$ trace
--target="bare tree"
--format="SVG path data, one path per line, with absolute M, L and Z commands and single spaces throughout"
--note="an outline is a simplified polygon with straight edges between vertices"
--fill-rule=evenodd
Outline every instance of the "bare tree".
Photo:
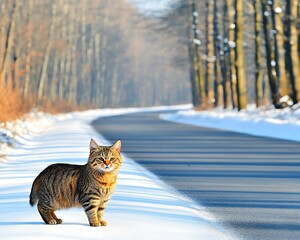
M 213 95 L 214 73 L 214 63 L 216 59 L 214 58 L 216 58 L 214 54 L 214 38 L 213 19 L 213 15 L 214 1 L 208 0 L 206 2 L 206 56 L 206 67 L 205 86 L 205 90 L 207 102 L 206 103 L 209 109 L 210 108 L 212 107 Z
M 299 57 L 297 43 L 298 43 L 297 24 L 297 14 L 299 3 L 297 0 L 286 0 L 286 11 L 285 22 L 286 26 L 285 33 L 287 40 L 285 45 L 286 47 L 286 62 L 292 88 L 292 98 L 295 104 L 300 100 L 300 78 L 299 61 Z
M 262 76 L 263 78 L 262 69 L 262 58 L 261 51 L 262 53 L 261 38 L 261 30 L 261 15 L 260 4 L 260 0 L 254 0 L 255 18 L 255 31 L 254 29 L 255 35 L 255 85 L 256 101 L 256 105 L 260 107 L 263 103 L 263 87 Z
M 236 12 L 235 17 L 235 45 L 236 43 L 235 52 L 235 64 L 237 80 L 237 87 L 238 105 L 238 110 L 245 109 L 247 105 L 247 95 L 245 67 L 245 63 L 244 59 L 245 57 L 244 53 L 243 38 L 243 25 L 244 27 L 243 18 L 243 12 L 244 10 L 243 5 L 243 1 L 235 0 L 235 8 Z
M 6 34 L 5 46 L 5 50 L 3 56 L 0 67 L 0 83 L 4 84 L 7 82 L 11 82 L 13 81 L 11 77 L 11 66 L 13 58 L 13 53 L 15 34 L 16 20 L 17 16 L 17 12 L 16 10 L 18 6 L 17 7 L 17 2 L 18 1 L 14 0 L 12 4 L 11 17 L 8 28 Z

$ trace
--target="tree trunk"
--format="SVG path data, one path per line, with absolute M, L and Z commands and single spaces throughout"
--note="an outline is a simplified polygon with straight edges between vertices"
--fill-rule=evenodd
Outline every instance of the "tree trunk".
M 74 8 L 70 10 L 70 23 L 69 32 L 70 38 L 69 36 L 70 52 L 71 50 L 70 57 L 70 72 L 69 77 L 70 75 L 69 84 L 69 92 L 68 101 L 73 104 L 77 105 L 77 86 L 78 82 L 77 77 L 77 69 L 76 62 L 77 64 L 76 53 L 76 38 L 74 37 L 76 33 L 75 31 L 77 27 L 77 25 L 75 9 Z
M 5 84 L 7 75 L 10 75 L 12 70 L 11 67 L 11 61 L 13 57 L 12 55 L 13 53 L 13 48 L 15 36 L 15 30 L 17 14 L 16 15 L 17 4 L 16 0 L 14 0 L 12 7 L 11 19 L 9 23 L 8 29 L 6 35 L 5 49 L 1 65 L 0 66 L 0 82 L 1 84 Z
M 234 21 L 234 16 L 235 12 L 233 6 L 233 0 L 226 0 L 225 2 L 227 10 L 228 28 L 228 41 L 229 51 L 228 60 L 230 68 L 230 84 L 231 94 L 232 106 L 234 109 L 237 105 L 237 85 L 236 79 L 237 79 L 236 75 L 235 60 L 235 49 L 234 30 L 235 26 Z
M 270 28 L 269 17 L 269 13 L 267 9 L 267 0 L 262 0 L 261 3 L 263 19 L 263 26 L 265 42 L 266 54 L 267 68 L 269 84 L 271 93 L 272 101 L 275 107 L 278 108 L 280 107 L 279 104 L 280 95 L 278 91 L 278 82 L 275 65 L 276 67 L 275 55 L 274 51 L 271 50 L 273 50 L 272 45 L 273 42 L 270 36 L 271 26 Z
M 27 49 L 25 67 L 25 81 L 23 91 L 23 95 L 26 99 L 28 97 L 29 93 L 30 82 L 31 76 L 31 58 L 32 52 L 31 54 L 32 48 L 32 43 L 33 23 L 32 19 L 33 9 L 33 0 L 30 0 L 29 3 L 28 22 L 28 31 L 27 35 L 28 37 L 27 41 L 28 41 L 27 45 Z
M 224 108 L 228 108 L 231 104 L 231 100 L 229 94 L 231 93 L 230 86 L 230 53 L 228 41 L 229 37 L 228 30 L 228 11 L 226 1 L 223 4 L 223 22 L 222 26 L 223 30 L 223 42 L 222 40 L 221 45 L 222 51 L 221 49 L 222 54 L 220 54 L 221 72 L 222 72 L 223 98 Z
M 214 34 L 213 33 L 214 40 L 214 56 L 215 54 L 214 71 L 215 78 L 214 85 L 214 106 L 216 107 L 221 105 L 222 95 L 223 94 L 222 90 L 226 90 L 227 89 L 223 89 L 223 85 L 220 83 L 224 82 L 221 79 L 221 54 L 220 56 L 221 48 L 221 43 L 222 39 L 219 30 L 217 2 L 217 0 L 213 0 L 213 26 Z
M 206 59 L 206 75 L 205 82 L 206 104 L 208 108 L 212 108 L 213 92 L 214 69 L 214 67 L 215 58 L 214 53 L 213 24 L 213 12 L 214 2 L 210 0 L 207 0 L 206 3 Z
M 238 105 L 238 110 L 245 109 L 247 105 L 247 90 L 246 85 L 245 64 L 244 58 L 243 35 L 243 1 L 237 0 L 235 0 L 235 7 L 236 11 L 235 20 L 235 44 L 236 42 L 235 55 L 236 55 L 235 62 L 237 81 L 237 87 Z
M 53 4 L 52 15 L 50 29 L 49 37 L 46 50 L 41 72 L 41 74 L 38 86 L 38 100 L 39 102 L 42 98 L 44 93 L 44 87 L 48 77 L 47 74 L 48 66 L 50 58 L 52 47 L 52 43 L 55 31 L 55 24 L 57 12 L 57 8 L 56 4 Z
M 101 51 L 102 49 L 100 48 L 101 44 L 101 39 L 100 34 L 97 33 L 95 37 L 95 44 L 94 42 L 95 48 L 95 57 L 96 73 L 96 78 L 97 86 L 95 90 L 96 97 L 94 103 L 92 103 L 96 106 L 100 103 L 101 89 L 100 90 L 101 82 L 101 68 L 100 70 L 101 62 L 100 63 L 101 55 Z
M 280 76 L 279 62 L 279 58 L 277 34 L 277 23 L 275 15 L 274 2 L 274 0 L 270 1 L 268 1 L 268 3 L 269 9 L 266 11 L 270 11 L 271 13 L 272 28 L 270 32 L 271 38 L 271 40 L 274 42 L 271 44 L 272 48 L 272 52 L 274 52 L 274 61 L 275 65 L 274 68 L 276 72 L 276 75 L 278 79 L 279 80 Z M 278 85 L 279 87 L 279 82 L 278 80 Z
M 295 87 L 295 91 L 294 89 L 293 97 L 294 103 L 296 103 L 300 101 L 300 67 L 299 63 L 298 46 L 298 39 L 297 24 L 297 20 L 298 4 L 299 4 L 298 0 L 288 0 L 287 3 L 291 1 L 290 10 L 291 16 L 290 14 L 290 19 L 289 23 L 290 31 L 289 41 L 290 47 L 291 69 L 290 74 L 291 72 L 293 80 Z
M 65 98 L 65 92 L 66 87 L 64 79 L 65 78 L 66 70 L 66 62 L 68 49 L 67 35 L 67 23 L 66 19 L 67 13 L 67 7 L 64 2 L 64 0 L 61 0 L 63 8 L 62 11 L 63 16 L 61 22 L 61 39 L 63 39 L 66 46 L 65 47 L 60 54 L 61 54 L 60 60 L 60 64 L 59 85 L 59 89 L 58 93 L 59 97 L 59 100 L 63 101 Z
M 204 79 L 203 74 L 201 57 L 200 56 L 200 51 L 199 47 L 201 42 L 198 35 L 198 15 L 197 8 L 195 0 L 193 0 L 192 3 L 192 12 L 193 20 L 192 24 L 193 28 L 193 38 L 192 36 L 193 41 L 191 42 L 192 46 L 193 56 L 194 56 L 193 60 L 194 72 L 195 70 L 194 78 L 194 82 L 195 92 L 194 90 L 195 98 L 194 107 L 198 107 L 202 105 L 202 91 L 201 87 Z
M 278 72 L 278 76 L 280 80 L 280 91 L 281 95 L 286 96 L 284 95 L 289 95 L 290 91 L 289 89 L 290 89 L 286 71 L 285 55 L 285 51 L 284 44 L 285 46 L 284 39 L 284 31 L 282 19 L 282 10 L 278 1 L 279 0 L 273 0 L 273 7 L 272 11 L 275 16 L 275 27 L 277 43 L 276 48 L 277 48 L 276 53 L 278 54 L 277 61 L 278 68 L 277 70 Z
M 58 73 L 59 59 L 58 54 L 60 53 L 56 53 L 54 58 L 53 69 L 52 80 L 50 88 L 50 100 L 54 102 L 57 100 L 58 96 Z
M 261 43 L 261 38 L 260 34 L 261 26 L 261 21 L 260 4 L 260 0 L 254 0 L 255 18 L 255 83 L 256 103 L 257 108 L 263 104 L 263 95 L 262 70 L 261 65 L 262 67 L 262 58 L 261 54 L 262 50 Z

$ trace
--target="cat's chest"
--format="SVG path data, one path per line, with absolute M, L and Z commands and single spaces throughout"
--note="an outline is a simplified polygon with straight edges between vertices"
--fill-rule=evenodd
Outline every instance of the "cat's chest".
M 101 197 L 106 197 L 111 195 L 114 189 L 113 187 L 101 186 L 100 186 L 98 190 Z
M 88 188 L 86 192 L 93 195 L 94 194 L 101 198 L 109 197 L 113 192 L 116 184 L 116 180 L 115 176 L 113 179 L 110 175 L 102 175 L 97 177 L 93 176 L 93 178 L 90 178 L 87 185 L 86 185 Z

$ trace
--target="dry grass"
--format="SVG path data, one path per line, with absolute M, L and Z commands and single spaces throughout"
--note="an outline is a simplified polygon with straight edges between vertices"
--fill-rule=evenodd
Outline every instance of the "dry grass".
M 29 99 L 24 99 L 22 96 L 21 92 L 17 89 L 15 89 L 9 84 L 6 85 L 0 84 L 0 122 L 5 122 L 15 120 L 21 117 L 28 112 L 29 112 L 33 105 L 33 101 Z
M 210 104 L 211 105 L 203 103 L 199 106 L 194 107 L 194 110 L 197 111 L 204 111 L 212 109 L 212 105 Z
M 81 111 L 93 108 L 90 106 L 79 106 L 75 104 L 68 103 L 67 101 L 58 101 L 52 102 L 47 99 L 43 99 L 37 104 L 33 98 L 24 99 L 20 90 L 13 88 L 10 84 L 4 85 L 0 85 L 0 122 L 4 123 L 8 121 L 12 121 L 20 118 L 27 113 L 34 107 L 41 111 L 53 114 L 65 113 L 75 111 Z

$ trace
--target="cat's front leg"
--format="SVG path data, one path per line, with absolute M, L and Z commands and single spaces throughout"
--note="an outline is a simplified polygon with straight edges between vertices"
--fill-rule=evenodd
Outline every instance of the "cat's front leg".
M 101 224 L 101 226 L 106 226 L 107 225 L 106 221 L 105 221 L 102 219 L 104 210 L 105 210 L 105 207 L 99 207 L 97 211 L 98 220 Z
M 101 224 L 102 226 L 106 226 L 107 225 L 106 220 L 105 222 L 102 218 L 104 213 L 105 207 L 106 209 L 106 204 L 108 200 L 104 201 L 103 201 L 98 208 L 97 212 L 98 220 Z
M 86 214 L 88 218 L 90 226 L 96 227 L 101 226 L 103 225 L 98 221 L 98 218 L 97 213 L 98 207 L 93 205 L 89 205 L 87 206 L 83 206 Z
M 94 197 L 96 196 L 84 194 L 86 195 L 80 196 L 80 203 L 84 209 L 88 219 L 90 226 L 96 227 L 101 226 L 101 224 L 98 220 L 97 212 L 99 204 L 99 200 Z

